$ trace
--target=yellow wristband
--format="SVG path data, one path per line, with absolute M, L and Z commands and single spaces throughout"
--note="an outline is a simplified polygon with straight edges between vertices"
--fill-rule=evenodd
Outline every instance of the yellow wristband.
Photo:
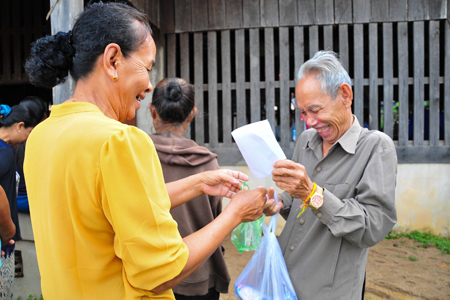
M 309 195 L 303 202 L 307 202 L 312 196 L 315 192 L 317 186 L 316 183 L 313 182 L 313 188 L 310 194 Z

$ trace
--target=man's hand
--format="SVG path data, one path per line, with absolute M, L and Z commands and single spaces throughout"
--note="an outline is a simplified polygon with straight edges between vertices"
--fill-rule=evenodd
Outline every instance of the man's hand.
M 249 179 L 247 175 L 241 172 L 228 170 L 217 170 L 213 171 L 208 171 L 200 173 L 201 177 L 201 189 L 203 193 L 208 195 L 232 198 L 240 189 L 242 187 L 242 183 L 240 180 L 244 181 L 248 181 Z
M 284 206 L 281 197 L 277 195 L 278 197 L 278 203 L 277 205 L 274 197 L 275 193 L 275 192 L 274 188 L 270 188 L 267 193 L 268 200 L 264 206 L 264 210 L 263 212 L 266 216 L 270 216 L 274 215 L 280 211 Z
M 272 180 L 275 182 L 276 186 L 285 191 L 294 198 L 305 200 L 310 194 L 313 188 L 313 183 L 310 179 L 306 173 L 305 167 L 302 165 L 294 162 L 290 160 L 279 160 L 273 165 L 274 169 L 272 172 Z

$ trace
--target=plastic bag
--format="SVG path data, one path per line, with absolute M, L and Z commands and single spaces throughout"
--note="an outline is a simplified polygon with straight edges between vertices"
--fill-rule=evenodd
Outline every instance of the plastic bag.
M 263 229 L 264 235 L 262 239 L 260 248 L 254 254 L 251 259 L 235 282 L 235 295 L 238 299 L 245 300 L 298 300 L 294 288 L 290 279 L 280 247 L 275 234 L 276 224 L 278 213 L 271 218 L 269 226 L 263 223 Z M 274 199 L 278 200 L 276 194 Z
M 241 223 L 232 231 L 231 236 L 231 240 L 238 250 L 240 254 L 244 251 L 253 251 L 259 248 L 261 243 L 262 233 L 262 225 L 265 214 L 259 219 L 252 222 Z M 248 189 L 249 187 L 247 183 L 243 182 L 241 189 L 242 190 L 245 185 Z

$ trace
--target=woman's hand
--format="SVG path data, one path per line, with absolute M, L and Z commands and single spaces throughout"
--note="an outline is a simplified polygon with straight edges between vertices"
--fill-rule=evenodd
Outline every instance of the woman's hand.
M 244 181 L 248 181 L 249 179 L 247 175 L 243 173 L 238 171 L 224 170 L 217 170 L 213 171 L 208 171 L 200 173 L 201 179 L 201 191 L 205 194 L 213 196 L 226 197 L 231 198 L 240 190 L 242 186 L 242 182 L 240 180 Z
M 259 187 L 253 190 L 244 190 L 239 192 L 233 196 L 229 204 L 225 210 L 231 210 L 233 211 L 232 215 L 241 222 L 247 222 L 254 221 L 258 219 L 263 215 L 263 211 L 265 206 L 267 202 L 267 189 L 263 187 Z
M 275 182 L 276 186 L 285 191 L 294 198 L 301 199 L 306 199 L 312 191 L 313 187 L 313 183 L 310 179 L 307 174 L 304 166 L 298 163 L 296 163 L 290 160 L 279 160 L 273 165 L 274 169 L 272 172 L 272 180 Z

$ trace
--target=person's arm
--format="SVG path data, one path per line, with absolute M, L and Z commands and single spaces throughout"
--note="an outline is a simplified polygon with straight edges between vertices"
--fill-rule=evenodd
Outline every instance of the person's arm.
M 238 171 L 224 170 L 216 170 L 212 171 L 207 171 L 190 176 L 170 183 L 166 183 L 166 187 L 171 203 L 171 209 L 172 209 L 194 198 L 203 194 L 214 196 L 226 197 L 230 198 L 239 190 L 242 185 L 241 180 L 246 181 L 249 179 L 247 175 Z
M 15 232 L 15 226 L 11 218 L 11 216 L 9 204 L 6 194 L 2 186 L 0 186 L 0 231 L 1 243 L 2 245 L 6 245 L 11 239 L 14 236 Z
M 238 225 L 242 222 L 252 221 L 256 220 L 262 216 L 264 202 L 265 204 L 267 190 L 261 186 L 256 189 L 251 191 L 242 191 L 235 195 L 225 209 L 216 219 L 200 230 L 182 239 L 189 249 L 189 259 L 180 274 L 171 280 L 166 282 L 151 291 L 155 293 L 160 293 L 166 290 L 173 288 L 198 269 L 221 244 L 228 234 Z

